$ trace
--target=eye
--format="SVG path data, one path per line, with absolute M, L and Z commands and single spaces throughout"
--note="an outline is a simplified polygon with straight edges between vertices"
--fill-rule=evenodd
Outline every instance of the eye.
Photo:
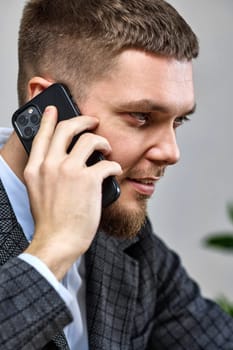
M 174 122 L 174 128 L 176 128 L 184 124 L 186 122 L 191 120 L 186 116 L 181 116 L 183 117 L 177 117 Z
M 148 123 L 150 120 L 150 115 L 149 113 L 137 112 L 131 112 L 133 113 L 129 113 L 136 121 L 139 125 L 140 126 L 144 126 L 142 125 L 148 124 Z

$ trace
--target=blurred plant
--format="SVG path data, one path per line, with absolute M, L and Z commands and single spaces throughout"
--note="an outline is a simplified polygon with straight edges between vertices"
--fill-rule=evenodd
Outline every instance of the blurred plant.
M 221 296 L 216 299 L 216 301 L 223 310 L 231 316 L 233 317 L 233 303 L 228 300 L 224 295 Z
M 218 232 L 215 232 L 205 237 L 203 242 L 206 247 L 217 249 L 225 252 L 232 253 L 233 253 L 233 231 L 222 231 Z M 216 299 L 217 302 L 220 306 L 225 311 L 233 317 L 233 303 L 231 302 L 223 295 Z M 233 225 L 233 203 L 229 203 L 227 206 L 227 211 L 229 218 Z

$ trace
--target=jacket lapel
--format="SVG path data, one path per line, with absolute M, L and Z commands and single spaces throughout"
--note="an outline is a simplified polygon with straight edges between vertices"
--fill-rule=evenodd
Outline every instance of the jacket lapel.
M 69 346 L 68 346 L 67 342 L 63 333 L 62 333 L 53 337 L 51 341 L 44 347 L 43 348 L 42 350 L 69 350 Z
M 132 321 L 134 316 L 138 291 L 139 272 L 138 263 L 135 259 L 129 256 L 125 251 L 132 243 L 132 241 L 120 241 L 99 232 L 86 255 L 86 271 L 87 289 L 86 293 L 87 307 L 87 321 L 89 336 L 89 344 L 90 350 L 99 349 L 125 349 L 129 346 L 131 330 L 133 323 Z

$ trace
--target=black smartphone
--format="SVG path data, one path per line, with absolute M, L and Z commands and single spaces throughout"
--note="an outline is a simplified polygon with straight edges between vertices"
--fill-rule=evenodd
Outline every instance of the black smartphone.
M 41 118 L 46 106 L 53 105 L 57 107 L 58 113 L 58 122 L 62 120 L 68 119 L 81 114 L 77 106 L 73 100 L 71 94 L 66 86 L 59 83 L 55 83 L 36 96 L 15 112 L 12 117 L 12 121 L 13 127 L 27 152 L 29 155 L 31 148 L 33 139 L 39 128 Z M 103 181 L 102 190 L 102 207 L 106 207 L 116 201 L 120 194 L 120 188 L 114 176 L 110 176 Z M 103 153 L 96 151 L 88 158 L 87 165 L 88 167 L 104 159 Z M 77 135 L 72 141 L 67 151 L 68 152 L 71 150 L 79 135 Z

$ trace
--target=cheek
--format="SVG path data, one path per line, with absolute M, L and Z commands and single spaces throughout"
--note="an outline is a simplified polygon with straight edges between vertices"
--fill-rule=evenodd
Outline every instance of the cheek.
M 135 167 L 139 164 L 141 159 L 143 158 L 143 154 L 141 151 L 141 147 L 137 145 L 131 140 L 124 138 L 118 138 L 116 139 L 115 139 L 110 143 L 112 148 L 112 152 L 109 159 L 111 159 L 119 163 L 121 166 L 124 172 L 129 170 Z
M 108 120 L 102 121 L 99 126 L 96 130 L 96 133 L 106 138 L 111 145 L 112 151 L 108 158 L 109 160 L 113 160 L 119 163 L 124 171 L 135 166 L 143 157 L 145 150 L 142 145 L 145 145 L 145 135 L 138 133 L 138 130 L 134 130 L 128 127 L 119 121 L 120 120 L 109 122 L 109 117 Z

